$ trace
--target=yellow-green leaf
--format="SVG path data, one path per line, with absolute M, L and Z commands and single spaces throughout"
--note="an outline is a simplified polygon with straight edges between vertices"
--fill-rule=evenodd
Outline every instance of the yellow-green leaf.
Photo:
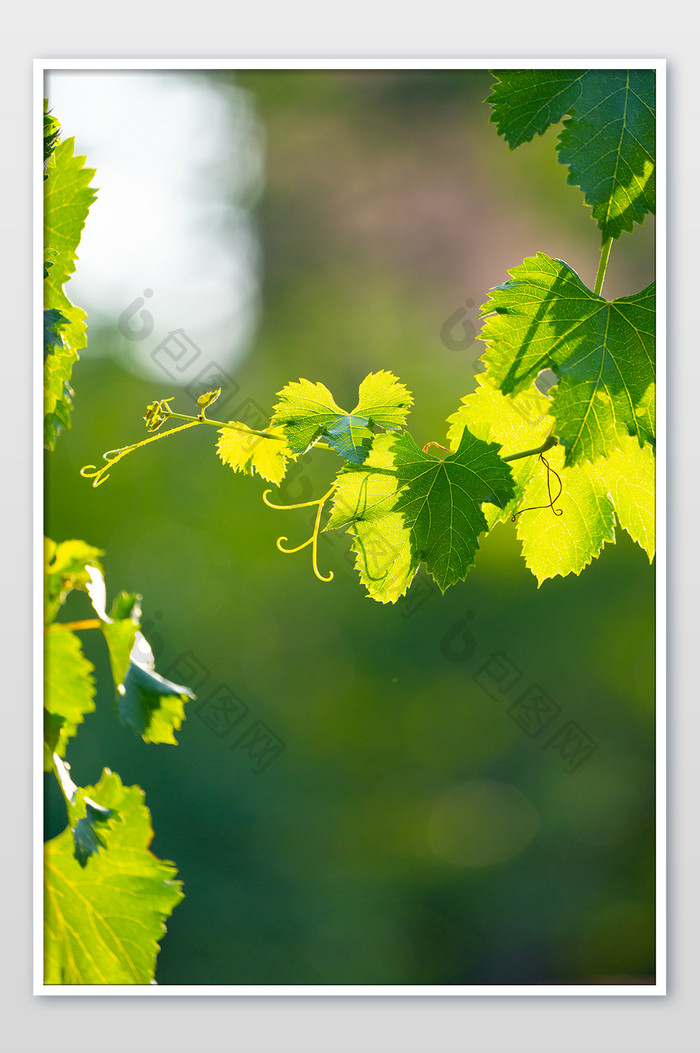
M 124 787 L 118 775 L 105 769 L 97 786 L 81 789 L 81 794 L 112 814 L 100 827 L 100 851 L 90 853 L 85 866 L 75 858 L 76 843 L 70 827 L 45 844 L 44 983 L 48 985 L 85 985 L 148 984 L 153 980 L 160 941 L 166 930 L 164 922 L 183 896 L 175 865 L 157 858 L 148 850 L 154 833 L 140 786 Z
M 284 476 L 288 459 L 293 458 L 294 454 L 289 447 L 284 428 L 271 424 L 266 430 L 272 438 L 267 438 L 255 433 L 244 424 L 237 422 L 231 422 L 236 428 L 223 428 L 218 431 L 217 451 L 222 461 L 237 472 L 257 473 L 269 482 L 279 484 Z

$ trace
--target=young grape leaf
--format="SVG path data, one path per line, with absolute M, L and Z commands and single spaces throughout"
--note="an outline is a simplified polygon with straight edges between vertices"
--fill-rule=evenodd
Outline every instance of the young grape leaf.
M 337 477 L 330 516 L 324 530 L 344 529 L 354 538 L 351 548 L 356 555 L 356 569 L 371 598 L 383 603 L 396 602 L 408 589 L 417 571 L 419 562 L 412 554 L 409 532 L 400 513 L 395 510 L 399 488 L 392 449 L 394 435 L 377 435 L 365 461 L 361 466 L 347 465 Z
M 291 383 L 278 393 L 280 401 L 275 407 L 272 424 L 281 425 L 287 435 L 290 448 L 296 453 L 302 453 L 321 438 L 351 464 L 360 465 L 367 459 L 372 443 L 374 425 L 394 430 L 402 426 L 412 403 L 412 397 L 405 387 L 389 372 L 382 371 L 367 376 L 360 386 L 358 404 L 351 413 L 337 406 L 329 390 L 322 384 L 302 379 L 297 383 Z
M 480 337 L 488 344 L 484 356 L 489 380 L 506 394 L 514 394 L 528 387 L 542 369 L 551 367 L 558 379 L 550 412 L 556 421 L 555 432 L 566 448 L 566 466 L 611 455 L 627 435 L 637 436 L 640 445 L 655 443 L 655 284 L 637 294 L 609 302 L 590 291 L 568 265 L 539 252 L 509 272 L 513 278 L 493 290 L 481 312 L 488 315 Z
M 116 707 L 120 720 L 129 726 L 147 742 L 177 744 L 174 734 L 180 727 L 185 718 L 184 703 L 197 697 L 188 687 L 171 682 L 155 672 L 155 664 L 151 648 L 140 632 L 136 632 L 135 639 L 126 673 L 122 682 L 117 684 Z
M 570 467 L 564 465 L 564 451 L 558 446 L 546 452 L 546 460 L 561 478 L 562 492 L 554 507 L 563 513 L 556 516 L 550 508 L 546 467 L 536 455 L 510 462 L 515 484 L 515 497 L 502 509 L 485 510 L 491 527 L 498 521 L 506 521 L 519 510 L 516 529 L 526 564 L 541 583 L 549 577 L 578 574 L 600 554 L 605 544 L 615 542 L 615 518 L 653 559 L 654 551 L 654 456 L 650 447 L 641 448 L 635 439 L 628 437 L 622 440 L 622 448 L 609 457 Z M 505 396 L 481 376 L 477 390 L 464 398 L 457 412 L 449 418 L 451 426 L 448 435 L 454 449 L 465 426 L 479 437 L 500 443 L 503 456 L 539 447 L 551 432 L 551 418 L 547 413 L 550 400 L 534 387 L 514 397 Z M 559 485 L 551 478 L 552 491 L 555 496 Z
M 604 239 L 616 238 L 655 211 L 655 70 L 518 70 L 498 71 L 489 101 L 492 107 L 491 118 L 512 149 L 540 134 L 568 114 L 557 144 L 558 160 L 569 167 L 568 184 L 581 188 Z
M 64 757 L 68 739 L 76 733 L 77 725 L 82 722 L 86 714 L 94 711 L 95 681 L 93 675 L 94 667 L 84 656 L 79 638 L 71 631 L 54 626 L 50 627 L 45 637 L 44 682 L 44 708 L 49 717 L 45 722 L 44 762 L 46 770 L 50 770 L 54 751 L 59 756 Z
M 414 560 L 425 561 L 427 569 L 443 592 L 450 585 L 465 578 L 474 561 L 478 545 L 478 535 L 489 528 L 481 507 L 483 502 L 490 501 L 502 507 L 514 496 L 513 479 L 509 468 L 498 455 L 498 447 L 477 438 L 464 428 L 457 450 L 442 461 L 419 450 L 409 433 L 404 433 L 394 441 L 393 449 L 400 492 L 395 506 L 410 533 L 411 545 Z
M 85 312 L 71 303 L 62 287 L 75 271 L 76 252 L 86 217 L 97 193 L 89 185 L 95 171 L 84 167 L 85 157 L 73 155 L 74 139 L 70 138 L 56 145 L 52 155 L 44 190 L 44 227 L 45 259 L 52 261 L 44 282 L 44 309 L 59 311 L 66 321 L 62 327 L 62 344 L 46 361 L 44 385 L 44 444 L 49 449 L 53 449 L 58 434 L 62 428 L 69 427 L 72 398 L 70 383 L 72 367 L 86 343 L 85 328 Z
M 150 817 L 140 786 L 124 787 L 118 775 L 104 770 L 98 784 L 80 791 L 99 807 L 118 815 L 118 820 L 104 823 L 100 833 L 105 848 L 92 856 L 83 868 L 75 857 L 75 842 L 70 827 L 45 844 L 44 983 L 72 985 L 147 984 L 153 981 L 160 940 L 166 931 L 164 923 L 182 898 L 182 886 L 173 863 L 156 858 L 149 850 L 153 835 Z
M 231 422 L 241 429 L 221 428 L 218 432 L 217 452 L 222 461 L 237 472 L 257 473 L 269 482 L 279 485 L 285 474 L 287 461 L 295 456 L 289 446 L 285 431 L 282 427 L 271 425 L 265 429 L 273 438 L 267 438 L 256 434 L 244 424 L 239 422 Z

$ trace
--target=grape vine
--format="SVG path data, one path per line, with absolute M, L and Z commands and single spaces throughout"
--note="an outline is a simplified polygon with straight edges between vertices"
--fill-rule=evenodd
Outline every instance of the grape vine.
M 655 284 L 634 295 L 607 302 L 601 294 L 613 241 L 654 210 L 654 72 L 650 70 L 499 71 L 490 96 L 491 118 L 512 149 L 564 118 L 557 144 L 558 160 L 569 167 L 568 183 L 581 188 L 601 233 L 602 246 L 594 290 L 589 289 L 569 265 L 540 252 L 512 269 L 482 307 L 484 352 L 477 387 L 448 419 L 447 446 L 436 440 L 419 449 L 405 426 L 414 397 L 392 373 L 382 370 L 363 379 L 354 410 L 340 408 L 325 384 L 302 379 L 280 390 L 267 429 L 254 431 L 241 422 L 210 420 L 204 413 L 221 392 L 201 395 L 197 417 L 172 411 L 169 398 L 150 404 L 144 418 L 148 432 L 155 432 L 171 417 L 188 423 L 104 455 L 106 466 L 87 465 L 81 473 L 99 486 L 117 461 L 148 443 L 204 423 L 218 428 L 216 452 L 228 467 L 280 485 L 289 462 L 312 449 L 332 451 L 343 462 L 327 493 L 315 500 L 287 506 L 272 502 L 269 489 L 262 494 L 267 507 L 278 510 L 318 508 L 311 537 L 294 547 L 285 547 L 286 535 L 277 538 L 277 548 L 286 555 L 311 547 L 313 572 L 320 581 L 331 582 L 318 568 L 318 541 L 321 531 L 344 530 L 351 536 L 360 580 L 373 600 L 392 603 L 405 595 L 422 563 L 442 590 L 464 579 L 475 561 L 480 536 L 507 519 L 515 522 L 526 565 L 539 580 L 579 573 L 615 538 L 616 523 L 654 559 L 655 373 Z M 555 379 L 548 388 L 544 382 L 549 370 Z
M 154 834 L 141 787 L 123 785 L 118 775 L 105 767 L 96 786 L 79 787 L 73 780 L 65 754 L 84 719 L 95 710 L 95 670 L 84 654 L 79 633 L 100 632 L 104 639 L 112 673 L 117 716 L 146 742 L 177 744 L 174 735 L 184 719 L 184 704 L 195 695 L 185 686 L 175 684 L 156 674 L 152 652 L 140 629 L 140 595 L 120 591 L 108 610 L 101 550 L 81 540 L 45 541 L 44 575 L 44 770 L 55 775 L 66 809 L 68 827 L 44 845 L 44 983 L 49 985 L 154 983 L 156 959 L 167 919 L 184 894 L 174 864 L 156 858 L 148 848 Z M 75 156 L 73 139 L 61 140 L 59 122 L 47 111 L 44 118 L 45 241 L 44 282 L 44 443 L 52 451 L 60 432 L 69 426 L 74 394 L 70 386 L 72 368 L 86 344 L 85 313 L 70 302 L 62 287 L 75 269 L 76 252 L 87 213 L 96 196 L 90 184 L 95 171 L 84 167 L 85 157 Z M 68 622 L 59 617 L 70 593 L 85 593 L 91 605 L 91 616 Z

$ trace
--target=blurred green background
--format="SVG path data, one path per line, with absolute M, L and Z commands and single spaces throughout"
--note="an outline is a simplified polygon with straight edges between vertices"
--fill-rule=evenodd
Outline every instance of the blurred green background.
M 187 895 L 168 923 L 156 973 L 159 984 L 525 984 L 649 982 L 654 972 L 654 576 L 644 554 L 623 532 L 581 576 L 537 584 L 522 562 L 512 524 L 494 529 L 468 578 L 441 597 L 421 571 L 407 599 L 386 608 L 368 599 L 347 559 L 345 537 L 322 538 L 318 562 L 335 580 L 323 585 L 311 573 L 309 551 L 282 557 L 274 546 L 280 533 L 295 543 L 307 537 L 307 512 L 274 513 L 260 501 L 264 482 L 233 474 L 214 456 L 215 430 L 203 428 L 133 454 L 96 490 L 78 472 L 105 451 L 140 439 L 146 402 L 173 394 L 172 382 L 140 380 L 128 366 L 134 350 L 116 328 L 119 304 L 111 321 L 90 319 L 89 348 L 74 371 L 75 421 L 46 462 L 46 530 L 56 541 L 78 536 L 104 549 L 108 595 L 122 588 L 143 593 L 144 622 L 162 674 L 208 673 L 174 747 L 146 745 L 115 720 L 106 648 L 85 633 L 85 652 L 97 667 L 98 703 L 68 750 L 74 777 L 82 785 L 97 781 L 104 765 L 144 788 L 153 819 L 155 854 L 176 861 Z M 489 121 L 487 72 L 247 71 L 234 78 L 249 93 L 266 136 L 265 187 L 254 208 L 263 260 L 260 321 L 249 356 L 234 371 L 240 394 L 269 411 L 281 386 L 300 377 L 325 382 L 341 405 L 353 406 L 358 384 L 368 371 L 392 370 L 417 399 L 409 424 L 419 444 L 444 436 L 446 418 L 473 386 L 478 344 L 455 350 L 440 337 L 447 319 L 464 307 L 468 323 L 507 269 L 539 250 L 568 261 L 592 287 L 600 249 L 597 229 L 554 154 L 557 129 L 512 154 Z M 653 278 L 653 226 L 650 221 L 614 246 L 605 291 L 610 298 L 639 290 Z M 562 708 L 551 728 L 532 738 L 507 712 L 513 698 L 534 683 Z M 224 737 L 212 730 L 197 707 L 222 683 L 250 709 L 245 721 Z M 286 747 L 262 772 L 233 740 L 256 720 L 262 721 Z M 331 456 L 320 453 L 291 476 L 283 502 L 319 496 L 330 477 Z M 573 720 L 598 746 L 573 774 L 548 738 Z M 522 674 L 508 698 L 482 688 L 497 653 Z M 48 781 L 47 835 L 66 825 L 61 801 Z M 207 79 L 225 98 L 234 74 L 218 71 Z M 193 401 L 180 391 L 174 407 L 189 413 Z M 66 616 L 87 609 L 76 596 Z

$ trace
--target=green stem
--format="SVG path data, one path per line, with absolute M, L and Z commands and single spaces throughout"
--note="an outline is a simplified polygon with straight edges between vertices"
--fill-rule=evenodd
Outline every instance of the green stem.
M 612 245 L 612 237 L 609 237 L 602 245 L 600 258 L 594 290 L 594 294 L 601 295 L 602 289 L 607 267 Z
M 151 443 L 185 430 L 200 422 L 196 418 L 189 423 L 149 437 L 140 442 L 127 447 L 108 451 L 103 456 L 108 463 L 99 469 L 94 465 L 86 465 L 80 471 L 80 475 L 94 480 L 93 487 L 99 486 L 109 477 L 108 472 L 117 462 L 130 453 Z
M 530 456 L 542 454 L 554 446 L 558 444 L 558 439 L 551 434 L 540 447 L 502 457 L 501 459 L 506 462 Z
M 226 428 L 238 431 L 248 435 L 253 434 L 265 438 L 283 441 L 283 436 L 274 435 L 268 432 L 261 430 L 250 429 L 244 426 L 230 422 L 224 422 L 218 421 L 201 416 L 196 416 L 186 415 L 170 411 L 167 416 L 177 419 L 188 421 L 194 423 L 202 423 L 211 425 L 218 428 Z

